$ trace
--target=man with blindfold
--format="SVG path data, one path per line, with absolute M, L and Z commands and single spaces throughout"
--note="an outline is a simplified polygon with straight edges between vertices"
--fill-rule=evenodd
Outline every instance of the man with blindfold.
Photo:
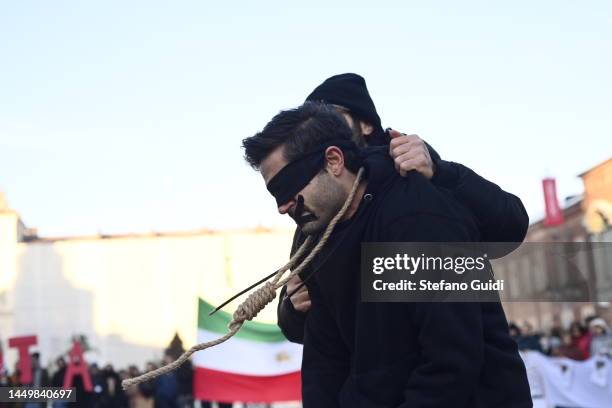
M 460 164 L 442 160 L 436 151 L 416 135 L 404 135 L 394 130 L 384 131 L 373 101 L 369 94 L 364 78 L 356 74 L 348 73 L 330 77 L 314 89 L 306 100 L 330 104 L 344 118 L 351 129 L 353 142 L 360 147 L 384 146 L 393 159 L 396 171 L 404 177 L 411 169 L 419 172 L 435 186 L 451 190 L 454 198 L 467 208 L 474 217 L 480 234 L 480 242 L 508 242 L 517 244 L 504 246 L 511 251 L 522 242 L 526 233 L 529 220 L 521 200 L 480 176 L 468 168 Z M 289 340 L 298 343 L 302 343 L 304 319 L 311 303 L 306 286 L 301 285 L 300 277 L 296 277 L 282 290 L 278 307 L 278 325 Z M 292 253 L 304 239 L 298 223 Z M 288 292 L 293 294 L 290 299 L 285 296 Z M 507 253 L 496 253 L 497 258 Z
M 402 178 L 396 171 L 386 148 L 363 151 L 352 141 L 352 133 L 345 120 L 330 105 L 308 102 L 298 108 L 282 112 L 273 118 L 261 132 L 243 141 L 246 160 L 262 174 L 268 189 L 275 198 L 280 212 L 292 216 L 305 234 L 318 236 L 346 201 L 356 184 L 355 196 L 323 248 L 301 274 L 311 298 L 311 307 L 305 318 L 303 331 L 302 392 L 304 407 L 401 407 L 518 408 L 532 406 L 525 370 L 515 342 L 509 336 L 504 312 L 499 303 L 393 303 L 360 301 L 360 251 L 362 242 L 467 242 L 480 240 L 480 234 L 473 216 L 447 191 L 436 187 L 418 172 L 409 172 Z M 365 169 L 365 177 L 357 184 L 357 175 L 360 168 Z

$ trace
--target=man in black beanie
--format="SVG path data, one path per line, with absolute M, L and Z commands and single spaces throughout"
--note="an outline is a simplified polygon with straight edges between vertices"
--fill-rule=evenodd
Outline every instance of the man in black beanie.
M 503 190 L 495 184 L 483 178 L 468 168 L 460 164 L 442 160 L 436 151 L 416 135 L 404 135 L 394 130 L 385 131 L 368 90 L 364 78 L 354 73 L 347 73 L 330 77 L 314 89 L 305 101 L 322 102 L 334 106 L 345 119 L 353 131 L 353 140 L 359 147 L 389 145 L 389 154 L 394 158 L 396 170 L 404 177 L 410 170 L 416 170 L 430 180 L 436 187 L 449 190 L 457 201 L 469 210 L 476 220 L 481 240 L 485 242 L 515 242 L 517 248 L 525 237 L 529 221 L 525 208 L 519 198 Z M 278 325 L 289 340 L 298 343 L 303 343 L 303 330 L 306 313 L 311 305 L 306 286 L 302 284 L 301 279 L 297 276 L 282 289 L 278 307 Z M 292 253 L 304 238 L 297 228 Z M 286 293 L 293 294 L 289 299 Z M 499 253 L 498 257 L 507 253 Z
M 320 85 L 316 87 L 306 99 L 306 101 L 318 101 L 333 105 L 347 120 L 353 131 L 353 140 L 359 147 L 389 144 L 389 137 L 382 128 L 381 120 L 377 112 L 373 101 L 369 94 L 364 78 L 356 74 L 348 73 L 333 76 L 327 79 Z

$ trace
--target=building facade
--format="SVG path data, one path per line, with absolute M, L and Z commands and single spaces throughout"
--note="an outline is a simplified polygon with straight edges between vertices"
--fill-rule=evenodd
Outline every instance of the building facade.
M 530 225 L 525 242 L 530 243 L 585 243 L 585 248 L 595 248 L 577 255 L 577 269 L 570 269 L 563 265 L 557 265 L 552 259 L 540 259 L 538 264 L 536 253 L 529 259 L 514 259 L 511 255 L 494 263 L 496 274 L 506 277 L 509 282 L 525 291 L 536 291 L 545 289 L 546 285 L 554 285 L 556 290 L 562 293 L 572 293 L 588 291 L 591 302 L 515 302 L 505 297 L 504 307 L 509 320 L 519 323 L 529 322 L 533 327 L 540 329 L 548 329 L 552 327 L 566 327 L 573 321 L 581 321 L 590 316 L 598 315 L 612 321 L 612 307 L 609 302 L 612 298 L 612 251 L 598 250 L 596 244 L 602 242 L 612 242 L 612 159 L 610 159 L 579 175 L 584 182 L 584 195 L 567 199 L 563 209 L 564 223 L 554 226 L 546 226 L 544 220 L 538 220 Z

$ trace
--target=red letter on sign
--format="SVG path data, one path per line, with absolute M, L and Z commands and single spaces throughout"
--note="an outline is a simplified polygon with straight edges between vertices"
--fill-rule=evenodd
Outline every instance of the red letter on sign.
M 18 365 L 20 373 L 20 381 L 22 385 L 26 385 L 32 383 L 32 376 L 31 361 L 29 353 L 29 347 L 37 344 L 37 336 L 25 336 L 23 337 L 9 338 L 9 347 L 18 349 L 19 357 Z
M 69 353 L 69 362 L 64 379 L 64 384 L 63 388 L 70 388 L 73 383 L 74 376 L 81 375 L 83 383 L 85 391 L 92 392 L 92 385 L 87 365 L 83 357 L 83 352 L 80 343 L 76 341 L 73 342 L 73 347 Z

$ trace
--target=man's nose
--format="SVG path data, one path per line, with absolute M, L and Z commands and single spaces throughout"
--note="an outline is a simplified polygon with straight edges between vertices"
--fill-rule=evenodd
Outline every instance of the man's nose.
M 280 214 L 285 214 L 289 212 L 289 211 L 296 203 L 294 199 L 292 199 L 287 202 L 286 203 L 279 206 L 278 205 L 278 210 Z

